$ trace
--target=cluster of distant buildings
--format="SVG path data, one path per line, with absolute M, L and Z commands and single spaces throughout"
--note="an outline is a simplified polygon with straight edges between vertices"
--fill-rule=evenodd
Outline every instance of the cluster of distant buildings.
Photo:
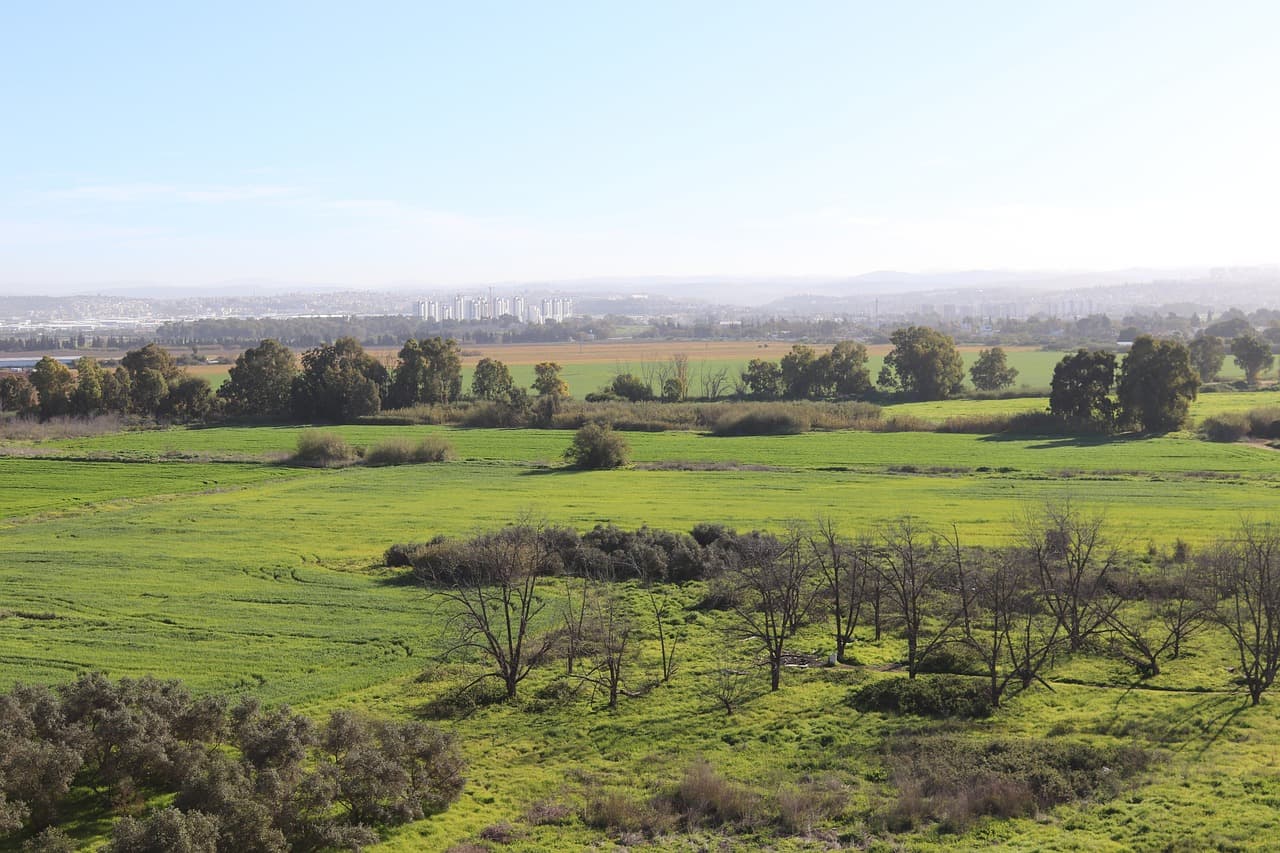
M 569 297 L 547 297 L 539 301 L 528 300 L 523 296 L 496 296 L 491 292 L 487 294 L 466 296 L 459 294 L 450 299 L 428 299 L 415 301 L 413 306 L 414 316 L 419 320 L 437 322 L 448 320 L 459 321 L 473 321 L 498 320 L 504 317 L 513 317 L 517 322 L 538 325 L 551 321 L 562 322 L 574 316 L 573 298 Z

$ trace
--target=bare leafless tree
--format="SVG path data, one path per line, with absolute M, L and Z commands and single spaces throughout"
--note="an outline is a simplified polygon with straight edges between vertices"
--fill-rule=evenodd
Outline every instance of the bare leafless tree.
M 1061 624 L 1069 650 L 1075 653 L 1107 625 L 1109 616 L 1119 604 L 1119 598 L 1106 596 L 1109 581 L 1118 564 L 1119 546 L 1108 540 L 1105 533 L 1105 519 L 1102 514 L 1082 511 L 1068 502 L 1051 503 L 1026 515 L 1019 531 L 1020 545 L 1025 558 L 1035 568 L 1044 600 Z
M 728 367 L 713 368 L 705 364 L 701 367 L 700 378 L 702 397 L 709 400 L 714 400 L 723 396 L 730 386 L 729 379 L 730 372 Z
M 1243 523 L 1236 540 L 1222 544 L 1209 558 L 1218 562 L 1227 583 L 1226 595 L 1217 610 L 1218 621 L 1229 633 L 1237 649 L 1239 664 L 1238 674 L 1254 705 L 1259 704 L 1262 694 L 1273 685 L 1280 662 L 1280 530 L 1271 524 Z
M 889 526 L 883 531 L 877 571 L 893 615 L 900 623 L 907 646 L 906 666 L 909 678 L 915 678 L 921 662 L 929 653 L 952 639 L 954 630 L 964 616 L 957 589 L 956 565 L 961 553 L 959 538 L 949 539 L 907 517 Z
M 1193 564 L 1180 564 L 1178 572 L 1154 579 L 1149 583 L 1134 582 L 1128 585 L 1131 591 L 1120 606 L 1112 607 L 1105 600 L 1101 606 L 1112 634 L 1112 646 L 1116 653 L 1133 666 L 1136 672 L 1145 678 L 1160 675 L 1160 662 L 1166 658 L 1177 658 L 1186 639 L 1204 627 L 1213 609 L 1213 602 L 1206 592 L 1208 586 L 1195 570 Z
M 575 665 L 582 652 L 582 646 L 584 641 L 588 594 L 590 585 L 590 578 L 583 574 L 582 578 L 565 580 L 565 595 L 560 607 L 565 639 L 566 673 L 571 678 L 574 674 Z
M 605 692 L 609 709 L 615 709 L 624 683 L 624 667 L 632 650 L 631 641 L 635 623 L 616 582 L 605 580 L 592 585 L 587 595 L 589 615 L 585 625 L 593 650 L 594 666 L 577 676 Z
M 828 518 L 819 520 L 815 530 L 806 535 L 808 549 L 815 566 L 825 585 L 824 594 L 833 617 L 837 661 L 844 662 L 847 646 L 852 642 L 868 597 L 871 578 L 875 573 L 874 564 L 875 556 L 873 543 L 867 540 L 853 544 L 842 539 L 833 521 Z
M 557 570 L 560 558 L 541 525 L 525 522 L 476 537 L 470 544 L 463 565 L 442 567 L 433 579 L 432 591 L 453 610 L 446 622 L 452 639 L 445 654 L 472 650 L 488 660 L 493 669 L 476 679 L 497 678 L 503 683 L 507 699 L 515 699 L 519 683 L 546 657 L 553 644 L 554 632 L 539 622 L 547 602 L 541 593 L 542 581 Z
M 967 567 L 965 576 L 968 619 L 964 623 L 964 642 L 983 661 L 992 707 L 999 707 L 1002 698 L 1012 684 L 1026 690 L 1035 680 L 1045 684 L 1040 672 L 1049 664 L 1063 637 L 1058 620 L 1044 605 L 1037 579 L 1031 567 L 1015 553 L 1007 550 L 988 554 L 983 562 Z
M 793 530 L 781 539 L 768 536 L 744 537 L 738 544 L 740 554 L 739 563 L 732 575 L 732 583 L 740 595 L 740 601 L 732 607 L 741 636 L 758 644 L 766 656 L 770 671 L 771 690 L 779 690 L 786 643 L 805 622 L 822 585 L 815 582 L 816 573 L 812 562 L 804 551 L 800 534 Z
M 676 653 L 678 641 L 674 634 L 669 634 L 667 622 L 668 614 L 668 606 L 667 595 L 651 585 L 648 589 L 648 597 L 654 618 L 654 622 L 660 649 L 662 673 L 661 678 L 661 683 L 668 683 L 673 677 L 676 671 Z
M 703 693 L 725 711 L 726 715 L 731 716 L 755 692 L 748 668 L 722 664 L 707 675 L 704 685 Z

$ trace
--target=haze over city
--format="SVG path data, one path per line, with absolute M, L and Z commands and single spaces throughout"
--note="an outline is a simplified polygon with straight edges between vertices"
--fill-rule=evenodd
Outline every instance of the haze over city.
M 1257 265 L 1275 263 L 1274 204 L 1280 193 L 1280 119 L 1269 106 L 1280 63 L 1273 46 L 1280 15 L 1274 3 L 964 4 L 546 4 L 451 7 L 404 3 L 361 9 L 334 3 L 217 4 L 205 7 L 26 4 L 7 9 L 0 31 L 0 85 L 7 123 L 0 161 L 0 294 L 46 294 L 128 289 L 259 287 L 435 288 L 625 277 L 777 277 L 779 291 L 805 290 L 804 277 L 850 277 L 877 270 L 1099 270 Z

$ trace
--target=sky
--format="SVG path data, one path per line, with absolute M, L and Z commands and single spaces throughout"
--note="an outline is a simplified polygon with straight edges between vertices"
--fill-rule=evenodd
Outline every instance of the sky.
M 1069 269 L 1276 263 L 1280 193 L 1278 2 L 1046 2 L 749 2 L 319 2 L 115 3 L 44 1 L 0 3 L 0 292 L 57 292 L 125 281 L 188 287 L 243 280 L 377 287 L 648 276 L 845 276 L 876 270 Z

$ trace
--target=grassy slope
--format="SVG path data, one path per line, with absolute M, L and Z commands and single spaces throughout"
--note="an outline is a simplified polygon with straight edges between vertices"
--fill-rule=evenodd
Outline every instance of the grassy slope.
M 394 434 L 447 433 L 463 459 L 442 466 L 314 471 L 260 464 L 163 461 L 165 451 L 241 456 L 287 451 L 297 439 L 294 429 L 218 429 L 141 433 L 55 443 L 51 449 L 78 456 L 114 451 L 149 463 L 91 462 L 38 459 L 0 459 L 0 608 L 59 619 L 0 618 L 2 680 L 61 680 L 84 668 L 103 668 L 118 676 L 152 672 L 186 679 L 199 689 L 246 690 L 318 712 L 344 704 L 389 714 L 412 714 L 441 684 L 415 681 L 440 645 L 438 618 L 428 597 L 375 567 L 386 543 L 501 524 L 526 507 L 581 528 L 602 520 L 683 528 L 708 518 L 753 527 L 830 512 L 852 529 L 908 512 L 939 522 L 957 521 L 969 541 L 1002 539 L 1016 513 L 1048 496 L 1101 504 L 1137 541 L 1205 540 L 1244 514 L 1275 506 L 1280 453 L 1174 437 L 1142 441 L 989 440 L 963 435 L 831 433 L 772 439 L 718 439 L 683 433 L 629 435 L 638 460 L 725 459 L 784 467 L 785 471 L 542 473 L 530 463 L 556 457 L 570 438 L 565 432 L 349 427 L 340 431 L 361 444 Z M 535 715 L 494 707 L 456 725 L 472 763 L 471 782 L 461 803 L 444 816 L 397 832 L 388 849 L 438 847 L 496 821 L 514 819 L 538 796 L 575 798 L 582 784 L 644 787 L 668 782 L 695 755 L 705 755 L 735 778 L 760 782 L 806 772 L 834 772 L 854 786 L 858 803 L 881 796 L 869 751 L 898 721 L 854 714 L 839 704 L 852 684 L 869 675 L 855 669 L 790 675 L 784 693 L 761 698 L 727 721 L 699 694 L 697 675 L 726 655 L 714 615 L 689 614 L 678 681 L 609 715 L 585 704 Z M 1135 737 L 1171 750 L 1168 768 L 1133 796 L 1100 807 L 1064 809 L 1056 822 L 1018 821 L 981 827 L 976 836 L 1022 848 L 1158 846 L 1185 837 L 1247 843 L 1275 829 L 1277 722 L 1270 703 L 1237 715 L 1239 699 L 1213 694 L 1127 690 L 1128 675 L 1106 662 L 1085 659 L 1057 670 L 1055 692 L 1034 690 L 982 728 L 992 733 L 1038 737 L 1051 730 L 1102 742 Z M 1159 687 L 1226 687 L 1230 662 L 1218 638 L 1159 677 Z M 525 849 L 579 848 L 598 836 L 578 825 L 531 830 Z M 905 465 L 1011 469 L 924 476 L 887 471 Z M 899 651 L 892 640 L 857 650 L 869 664 L 892 660 Z M 651 671 L 657 648 L 649 638 L 637 666 Z M 796 647 L 823 648 L 825 635 L 811 631 Z M 921 836 L 912 846 L 949 843 L 949 839 Z M 1216 471 L 1224 480 L 1187 475 Z

